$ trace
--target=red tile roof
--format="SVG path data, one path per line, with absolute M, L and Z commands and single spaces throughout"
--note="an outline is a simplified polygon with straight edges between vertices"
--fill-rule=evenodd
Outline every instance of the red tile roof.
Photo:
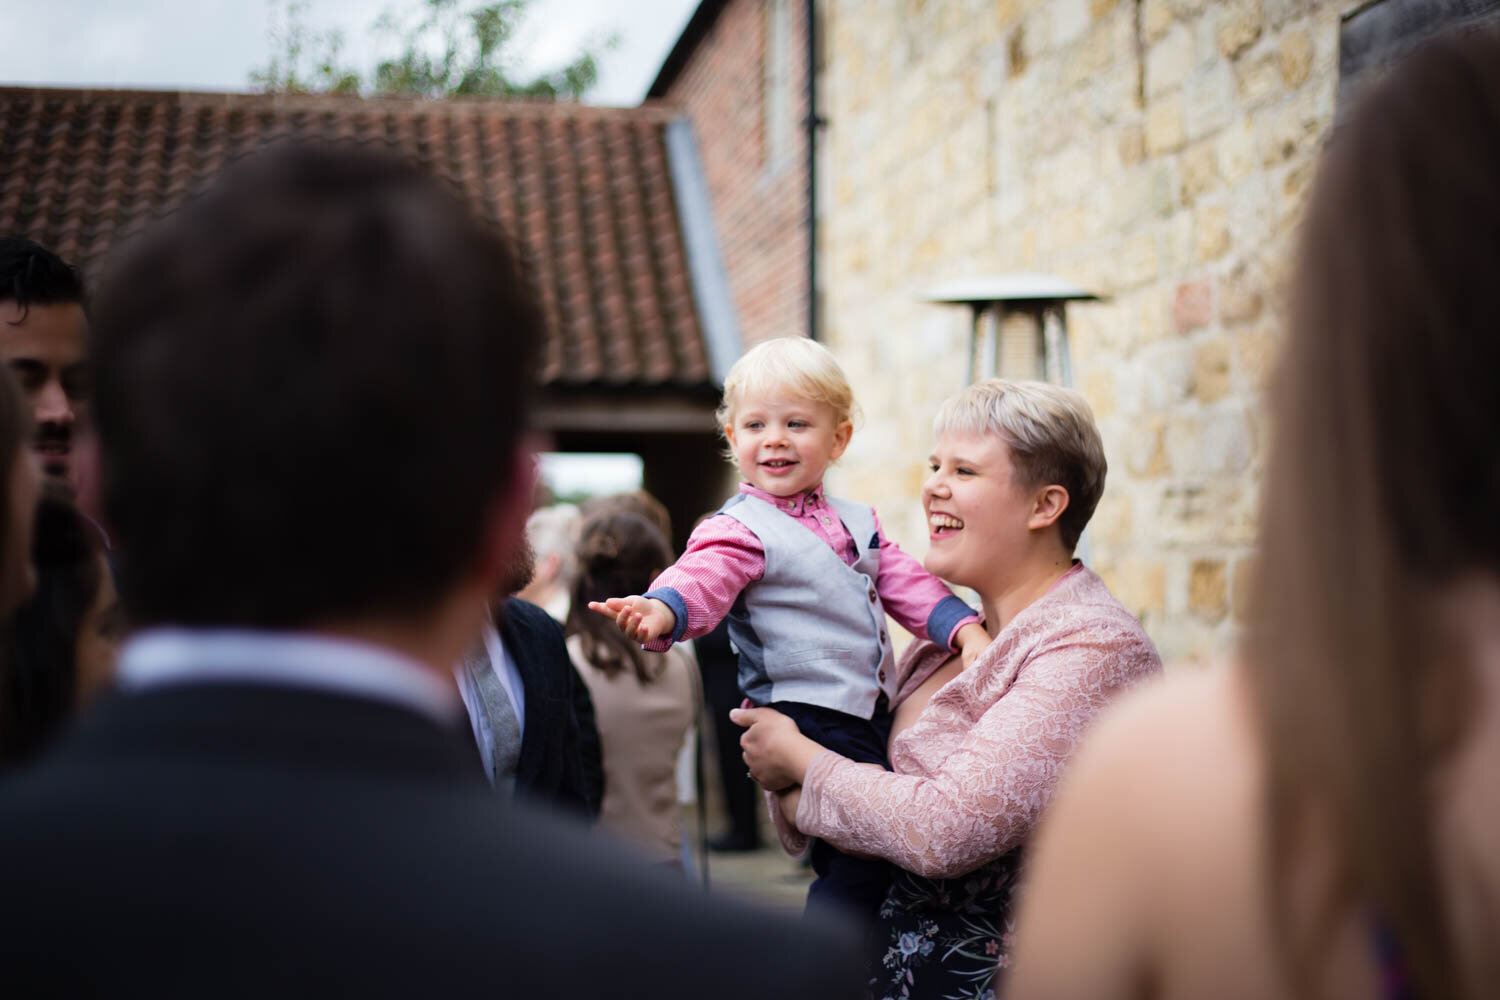
M 0 88 L 0 233 L 32 237 L 88 271 L 98 267 L 111 248 L 152 219 L 173 210 L 188 193 L 236 157 L 282 137 L 319 137 L 375 141 L 394 148 L 456 184 L 479 214 L 506 227 L 532 254 L 550 322 L 543 383 L 555 386 L 704 387 L 712 382 L 693 294 L 663 136 L 674 113 L 662 107 L 616 108 L 500 100 L 418 101 L 334 97 L 18 88 Z

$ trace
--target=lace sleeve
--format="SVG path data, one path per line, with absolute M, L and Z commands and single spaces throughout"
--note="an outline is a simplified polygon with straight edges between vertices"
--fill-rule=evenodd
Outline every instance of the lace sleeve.
M 1085 729 L 1108 699 L 1143 675 L 1159 669 L 1159 660 L 1148 639 L 1122 641 L 1119 633 L 1096 639 L 1074 632 L 1031 650 L 1011 686 L 966 730 L 959 700 L 935 698 L 925 713 L 938 728 L 960 733 L 953 748 L 919 772 L 898 774 L 861 766 L 830 752 L 819 755 L 808 768 L 795 825 L 808 836 L 820 836 L 842 850 L 883 857 L 912 872 L 927 877 L 957 877 L 991 861 L 1026 840 Z

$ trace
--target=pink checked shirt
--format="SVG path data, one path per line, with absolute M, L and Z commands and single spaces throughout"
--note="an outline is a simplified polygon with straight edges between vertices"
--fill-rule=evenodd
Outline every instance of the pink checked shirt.
M 764 575 L 765 557 L 762 542 L 748 527 L 728 515 L 706 518 L 690 535 L 684 554 L 654 581 L 646 596 L 665 601 L 679 618 L 672 634 L 644 645 L 647 650 L 665 650 L 676 642 L 706 634 L 728 615 L 741 590 Z M 879 552 L 879 571 L 875 587 L 887 613 L 915 636 L 951 647 L 960 626 L 980 619 L 938 579 L 926 571 L 916 559 L 885 538 L 877 517 L 875 521 Z M 793 497 L 777 497 L 742 481 L 739 492 L 759 498 L 802 523 L 852 566 L 858 559 L 857 545 L 833 508 L 827 503 L 821 485 Z

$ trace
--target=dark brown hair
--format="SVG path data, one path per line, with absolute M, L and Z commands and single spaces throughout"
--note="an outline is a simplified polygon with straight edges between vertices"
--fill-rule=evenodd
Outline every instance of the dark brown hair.
M 610 619 L 587 608 L 589 602 L 645 592 L 653 578 L 672 561 L 669 546 L 661 531 L 646 517 L 620 509 L 606 509 L 586 519 L 580 527 L 577 545 L 578 574 L 574 583 L 566 633 L 579 636 L 586 660 L 610 677 L 629 666 L 642 684 L 653 682 L 660 672 L 663 659 L 660 653 L 649 653 L 623 635 Z
M 1464 995 L 1436 851 L 1431 776 L 1463 738 L 1472 720 L 1467 709 L 1473 668 L 1441 641 L 1432 612 L 1434 595 L 1472 569 L 1500 574 L 1500 308 L 1493 294 L 1500 267 L 1500 35 L 1486 33 L 1447 38 L 1425 48 L 1376 86 L 1331 141 L 1306 216 L 1293 293 L 1291 326 L 1272 392 L 1275 440 L 1264 487 L 1262 541 L 1245 654 L 1251 666 L 1267 767 L 1270 859 L 1278 926 L 1294 978 L 1307 993 L 1340 919 L 1364 913 L 1391 932 L 1417 995 L 1427 1000 Z M 1310 917 L 1289 903 L 1310 829 L 1330 843 L 1336 868 Z
M 16 581 L 25 578 L 15 564 L 20 560 L 30 559 L 31 553 L 4 551 L 11 537 L 10 523 L 17 513 L 12 508 L 11 484 L 17 461 L 32 461 L 26 447 L 34 430 L 31 409 L 22 390 L 8 369 L 0 367 L 0 626 L 26 595 L 23 589 L 17 588 L 19 592 L 9 592 Z
M 474 561 L 486 515 L 511 482 L 545 320 L 511 241 L 474 218 L 453 194 L 416 166 L 366 147 L 286 145 L 231 167 L 213 189 L 154 229 L 105 280 L 97 297 L 93 328 L 105 506 L 118 549 L 121 596 L 133 622 L 296 627 L 334 618 L 418 616 L 439 601 Z
M 34 757 L 56 737 L 76 710 L 79 686 L 77 654 L 79 637 L 102 585 L 99 534 L 66 498 L 44 495 L 36 512 L 32 551 L 36 569 L 36 589 L 29 599 L 18 608 L 0 644 L 4 659 L 0 666 L 0 766 L 10 766 Z

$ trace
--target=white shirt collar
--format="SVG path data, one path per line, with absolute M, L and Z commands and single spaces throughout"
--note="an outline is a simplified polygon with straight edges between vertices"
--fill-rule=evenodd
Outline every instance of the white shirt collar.
M 248 683 L 299 687 L 389 702 L 417 711 L 445 724 L 456 719 L 463 706 L 451 680 L 410 658 L 382 646 L 319 634 L 252 630 L 166 627 L 143 630 L 128 640 L 122 648 L 115 678 L 123 691 L 186 683 Z

